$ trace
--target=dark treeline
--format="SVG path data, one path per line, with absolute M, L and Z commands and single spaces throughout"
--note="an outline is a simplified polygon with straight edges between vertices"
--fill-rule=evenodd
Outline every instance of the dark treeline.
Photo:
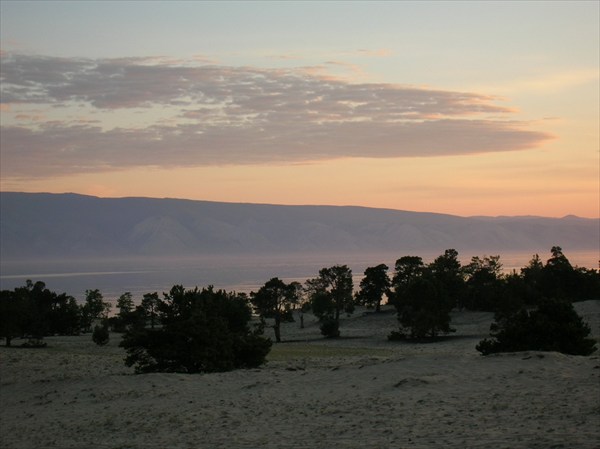
M 400 327 L 389 336 L 390 340 L 424 340 L 452 332 L 449 313 L 454 309 L 495 312 L 491 338 L 481 342 L 477 349 L 483 353 L 529 349 L 552 350 L 580 354 L 593 352 L 594 341 L 586 338 L 590 331 L 573 310 L 572 302 L 598 298 L 600 294 L 600 273 L 596 270 L 572 266 L 560 247 L 552 247 L 550 258 L 544 263 L 537 254 L 518 272 L 504 273 L 499 256 L 472 257 L 470 264 L 461 265 L 456 251 L 450 248 L 428 265 L 419 256 L 403 256 L 396 261 L 392 274 L 385 263 L 367 268 L 356 292 L 352 280 L 352 271 L 344 264 L 321 269 L 315 279 L 287 284 L 277 278 L 271 279 L 250 295 L 205 289 L 186 290 L 177 285 L 161 298 L 158 293 L 146 293 L 136 307 L 131 294 L 126 291 L 117 301 L 117 313 L 109 318 L 110 305 L 103 298 L 99 290 L 87 290 L 84 304 L 78 304 L 73 297 L 48 291 L 43 282 L 27 282 L 25 286 L 0 292 L 0 335 L 9 347 L 14 338 L 28 338 L 26 345 L 43 346 L 43 337 L 51 335 L 73 335 L 93 331 L 94 341 L 101 345 L 108 341 L 108 330 L 125 333 L 122 345 L 128 350 L 128 363 L 141 372 L 157 370 L 204 371 L 231 369 L 242 366 L 255 366 L 263 361 L 269 347 L 259 335 L 268 320 L 277 342 L 282 340 L 281 323 L 298 317 L 303 328 L 303 313 L 310 310 L 319 320 L 322 334 L 328 338 L 340 337 L 340 315 L 353 313 L 356 304 L 380 312 L 382 303 L 394 306 Z M 261 318 L 258 327 L 250 330 L 252 310 Z M 562 322 L 572 333 L 563 336 L 554 321 Z M 184 341 L 196 343 L 187 345 L 188 356 L 181 355 L 179 347 Z M 221 362 L 205 360 L 208 353 L 219 354 Z M 540 334 L 542 328 L 551 333 L 542 337 L 531 336 L 534 328 Z M 203 363 L 198 362 L 188 353 L 205 354 Z M 250 360 L 243 360 L 242 353 L 253 353 Z M 212 350 L 209 341 L 219 342 Z M 169 354 L 179 354 L 173 360 Z

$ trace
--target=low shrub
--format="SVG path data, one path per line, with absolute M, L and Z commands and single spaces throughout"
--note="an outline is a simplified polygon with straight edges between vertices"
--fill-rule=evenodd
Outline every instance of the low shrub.
M 102 346 L 106 345 L 109 341 L 109 331 L 107 327 L 106 326 L 102 326 L 96 325 L 93 330 L 92 339 L 97 345 Z
M 554 351 L 574 355 L 589 355 L 595 351 L 595 339 L 587 338 L 590 333 L 590 329 L 576 312 L 571 303 L 565 300 L 549 299 L 543 299 L 536 310 L 521 309 L 508 318 L 502 319 L 500 323 L 496 322 L 492 324 L 491 338 L 482 340 L 475 348 L 484 355 L 500 352 L 514 352 L 530 350 L 545 351 Z
M 320 326 L 321 334 L 328 338 L 336 338 L 340 336 L 339 326 L 339 322 L 332 318 L 325 318 Z

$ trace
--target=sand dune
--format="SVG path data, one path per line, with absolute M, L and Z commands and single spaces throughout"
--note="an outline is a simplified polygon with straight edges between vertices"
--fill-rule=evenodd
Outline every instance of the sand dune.
M 97 347 L 89 336 L 48 338 L 50 348 L 39 350 L 0 348 L 1 448 L 44 448 L 436 448 L 598 448 L 600 444 L 600 356 L 582 357 L 555 353 L 527 352 L 481 357 L 473 347 L 488 332 L 491 314 L 463 312 L 453 314 L 454 337 L 427 344 L 390 343 L 384 338 L 396 325 L 394 313 L 358 315 L 343 320 L 341 340 L 322 340 L 315 319 L 307 315 L 305 330 L 296 323 L 287 323 L 281 332 L 286 343 L 275 345 L 267 365 L 260 369 L 203 375 L 165 374 L 135 375 L 122 364 L 123 352 L 118 346 L 118 335 L 113 334 L 107 347 Z M 590 323 L 595 337 L 600 340 L 600 301 L 577 303 L 579 313 Z

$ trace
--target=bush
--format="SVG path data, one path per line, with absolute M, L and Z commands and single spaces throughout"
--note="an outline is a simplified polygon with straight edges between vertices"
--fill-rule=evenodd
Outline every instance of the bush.
M 102 346 L 106 345 L 109 341 L 109 332 L 107 327 L 105 326 L 100 326 L 96 325 L 93 330 L 92 339 L 97 345 Z
M 340 336 L 339 323 L 335 319 L 331 318 L 325 318 L 320 327 L 321 334 L 328 338 L 336 338 Z
M 259 366 L 264 363 L 265 359 L 271 348 L 272 344 L 271 340 L 267 339 L 255 334 L 251 334 L 236 340 L 233 348 L 234 350 L 234 356 L 237 361 L 237 367 L 242 368 L 251 368 Z
M 543 299 L 536 310 L 531 311 L 521 309 L 508 319 L 503 319 L 500 324 L 496 323 L 492 324 L 492 338 L 482 340 L 475 348 L 484 355 L 500 352 L 513 352 L 530 350 L 547 351 L 554 351 L 574 355 L 589 355 L 595 351 L 595 340 L 586 337 L 590 334 L 590 328 L 575 311 L 571 303 L 565 300 Z

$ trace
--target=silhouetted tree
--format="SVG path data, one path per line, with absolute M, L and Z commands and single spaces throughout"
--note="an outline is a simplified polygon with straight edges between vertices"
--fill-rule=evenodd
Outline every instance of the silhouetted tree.
M 2 291 L 0 297 L 0 336 L 6 338 L 6 344 L 10 346 L 12 338 L 27 336 L 31 339 L 29 346 L 39 346 L 45 336 L 54 334 L 71 335 L 79 333 L 79 327 L 80 319 L 79 308 L 74 298 L 63 293 L 59 295 L 47 289 L 42 281 L 34 282 L 27 280 L 24 286 L 16 288 L 12 291 Z
M 79 335 L 81 328 L 81 310 L 75 298 L 64 293 L 59 295 L 53 294 L 52 304 L 49 316 L 50 328 L 49 334 L 70 335 Z
M 262 318 L 273 318 L 275 323 L 273 327 L 276 341 L 281 343 L 281 333 L 280 331 L 282 319 L 291 313 L 292 306 L 298 301 L 296 285 L 287 285 L 278 278 L 272 278 L 256 292 L 252 292 L 250 296 L 251 302 Z
M 306 285 L 306 289 L 309 295 L 313 312 L 319 319 L 322 322 L 321 329 L 322 334 L 328 337 L 337 337 L 340 335 L 339 330 L 339 322 L 340 314 L 342 310 L 349 314 L 353 313 L 354 309 L 353 296 L 353 285 L 351 269 L 345 265 L 337 265 L 328 268 L 324 268 L 319 271 L 319 277 L 307 281 Z
M 25 297 L 17 295 L 14 291 L 2 290 L 0 293 L 0 337 L 5 339 L 5 345 L 10 346 L 13 339 L 24 334 L 25 325 L 29 311 Z
M 263 363 L 270 349 L 271 341 L 259 335 L 262 329 L 252 332 L 248 325 L 251 318 L 251 313 L 246 297 L 221 291 L 214 291 L 212 287 L 201 290 L 186 290 L 181 286 L 174 286 L 157 305 L 161 327 L 156 329 L 132 328 L 125 333 L 121 345 L 127 350 L 126 365 L 135 367 L 136 372 L 184 372 L 188 373 L 226 371 L 231 369 L 256 367 Z
M 473 310 L 493 311 L 501 299 L 502 295 L 501 268 L 500 256 L 493 256 L 481 258 L 474 256 L 469 264 L 463 267 L 463 271 L 467 277 L 466 284 L 462 298 L 458 301 L 460 306 Z
M 458 305 L 461 297 L 464 293 L 465 285 L 461 265 L 458 259 L 458 252 L 454 249 L 447 249 L 444 254 L 437 257 L 432 263 L 428 265 L 428 268 L 438 282 L 438 286 L 441 290 L 440 294 L 453 306 Z
M 375 307 L 376 312 L 380 311 L 382 296 L 389 293 L 391 283 L 387 274 L 388 266 L 384 264 L 380 264 L 373 267 L 368 267 L 364 272 L 364 277 L 360 283 L 360 289 L 356 295 L 356 300 L 358 304 L 370 307 Z
M 86 290 L 85 304 L 81 308 L 82 326 L 86 332 L 90 331 L 95 320 L 106 320 L 111 307 L 111 304 L 103 300 L 103 296 L 97 288 L 93 290 Z
M 573 300 L 576 301 L 594 299 L 600 299 L 600 271 L 583 267 L 575 267 L 575 279 L 577 286 Z
M 403 256 L 396 261 L 395 266 L 395 272 L 392 281 L 391 302 L 395 305 L 396 301 L 401 301 L 404 294 L 410 283 L 415 279 L 419 277 L 423 274 L 425 267 L 422 258 L 418 256 Z
M 42 340 L 44 336 L 49 335 L 51 326 L 50 315 L 55 294 L 46 288 L 44 282 L 38 281 L 34 283 L 30 280 L 26 280 L 26 286 L 15 289 L 16 294 L 25 298 L 29 311 L 24 331 L 27 336 L 32 340 L 32 345 L 35 345 Z
M 124 332 L 128 326 L 130 326 L 139 318 L 139 314 L 136 312 L 132 295 L 130 292 L 124 292 L 117 300 L 116 307 L 117 305 L 118 313 L 114 316 L 108 319 L 111 329 L 115 332 Z
M 528 304 L 538 304 L 543 296 L 543 273 L 544 265 L 538 254 L 535 254 L 525 267 L 521 268 L 520 272 L 524 285 L 525 302 Z
M 452 331 L 450 327 L 450 312 L 452 308 L 452 302 L 446 294 L 440 280 L 429 269 L 425 269 L 419 276 L 413 277 L 403 289 L 402 294 L 394 303 L 397 311 L 400 330 L 389 335 L 389 339 L 402 339 L 406 338 L 421 339 L 428 337 L 434 337 L 441 333 L 448 333 Z
M 574 299 L 574 295 L 577 290 L 576 276 L 575 271 L 568 259 L 563 253 L 561 247 L 554 245 L 551 249 L 551 256 L 546 263 L 542 271 L 542 291 L 545 297 L 563 298 Z
M 500 279 L 496 280 L 496 284 L 498 284 L 499 296 L 492 305 L 490 310 L 494 312 L 495 319 L 500 322 L 506 320 L 510 320 L 513 315 L 519 310 L 523 308 L 532 307 L 540 301 L 530 296 L 529 290 L 523 277 L 515 272 L 504 276 Z
M 141 304 L 141 308 L 144 312 L 145 316 L 150 319 L 151 326 L 152 330 L 155 327 L 157 316 L 158 307 L 160 303 L 159 297 L 157 292 L 144 294 Z
M 397 260 L 395 266 L 395 274 L 392 280 L 393 294 L 393 303 L 396 309 L 400 326 L 399 330 L 390 334 L 389 339 L 402 339 L 407 338 L 420 339 L 428 337 L 434 337 L 441 333 L 447 333 L 453 331 L 450 327 L 450 313 L 463 289 L 463 279 L 457 251 L 451 249 L 435 259 L 430 265 L 425 266 L 421 258 L 417 256 L 405 256 Z
M 117 303 L 116 305 L 118 309 L 118 313 L 120 316 L 124 316 L 130 313 L 134 310 L 134 304 L 131 292 L 125 292 L 117 299 Z

